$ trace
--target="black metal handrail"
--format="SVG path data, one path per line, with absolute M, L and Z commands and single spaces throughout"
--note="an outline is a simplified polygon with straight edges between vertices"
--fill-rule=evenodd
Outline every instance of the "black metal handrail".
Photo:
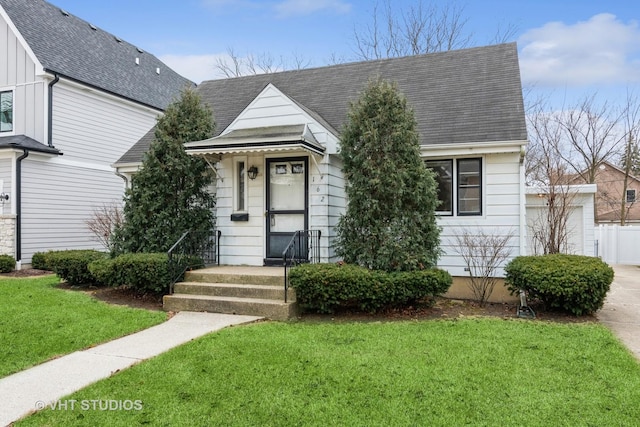
M 284 301 L 286 304 L 289 284 L 289 269 L 293 266 L 303 263 L 320 263 L 320 244 L 321 230 L 300 230 L 295 232 L 289 243 L 283 252 L 284 278 Z
M 221 232 L 220 230 L 187 230 L 182 235 L 172 246 L 168 251 L 168 266 L 171 279 L 169 286 L 169 293 L 172 294 L 175 283 L 182 279 L 185 272 L 189 269 L 198 268 L 210 265 L 219 265 L 220 252 L 219 247 Z

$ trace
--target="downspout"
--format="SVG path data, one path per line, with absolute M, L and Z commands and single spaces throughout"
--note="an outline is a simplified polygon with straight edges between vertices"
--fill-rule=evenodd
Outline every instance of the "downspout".
M 119 177 L 124 180 L 125 186 L 125 188 L 129 188 L 129 179 L 124 175 L 117 170 L 117 168 L 115 168 L 115 175 Z
M 520 242 L 519 249 L 519 256 L 528 255 L 525 253 L 526 249 L 526 188 L 525 165 L 525 150 L 523 146 L 521 148 L 519 163 L 520 186 L 520 210 L 519 233 L 519 238 Z
M 22 243 L 21 234 L 21 213 L 22 209 L 21 202 L 21 181 L 22 160 L 28 157 L 29 153 L 28 149 L 23 149 L 23 154 L 17 158 L 16 165 L 16 193 L 15 197 L 16 207 L 16 261 L 19 269 L 20 269 L 21 263 L 22 248 L 21 247 Z
M 54 78 L 48 85 L 48 130 L 47 141 L 49 147 L 53 147 L 53 134 L 52 136 L 53 128 L 53 87 L 60 79 L 58 74 L 54 72 Z

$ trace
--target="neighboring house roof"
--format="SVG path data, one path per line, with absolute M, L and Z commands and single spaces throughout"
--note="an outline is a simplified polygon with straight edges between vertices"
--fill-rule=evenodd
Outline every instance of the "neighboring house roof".
M 134 46 L 43 0 L 0 0 L 0 5 L 6 12 L 45 70 L 145 105 L 162 110 L 176 97 L 185 86 L 194 86 L 192 82 L 178 74 L 153 55 Z
M 586 181 L 584 177 L 587 175 L 588 170 L 585 169 L 575 174 L 568 175 L 567 179 L 569 183 L 575 183 L 582 184 Z M 603 161 L 600 166 L 601 168 L 598 172 L 604 167 L 608 167 L 617 174 L 621 176 L 621 180 L 626 173 L 623 169 L 616 165 L 607 161 Z M 629 173 L 629 178 L 635 181 L 640 182 L 640 177 L 637 177 Z M 596 173 L 596 181 L 598 181 L 601 175 L 600 173 Z
M 16 135 L 12 136 L 0 137 L 0 149 L 6 149 L 10 148 L 21 149 L 27 149 L 28 151 L 46 153 L 48 154 L 63 155 L 59 150 L 40 143 L 24 135 Z
M 270 83 L 295 102 L 338 137 L 346 119 L 351 102 L 356 100 L 370 79 L 378 77 L 396 82 L 414 110 L 422 145 L 520 141 L 527 141 L 526 127 L 516 43 L 499 45 L 389 59 L 343 64 L 325 67 L 208 81 L 197 86 L 203 101 L 211 105 L 217 125 L 215 137 L 224 131 L 233 121 L 261 92 Z M 139 141 L 116 164 L 140 162 L 154 136 L 152 130 Z

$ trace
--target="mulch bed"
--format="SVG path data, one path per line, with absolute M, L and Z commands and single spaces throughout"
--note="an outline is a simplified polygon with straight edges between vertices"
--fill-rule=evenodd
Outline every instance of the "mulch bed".
M 438 297 L 430 304 L 409 307 L 402 309 L 395 309 L 376 314 L 372 314 L 348 311 L 325 315 L 321 314 L 303 314 L 298 319 L 304 321 L 361 321 L 365 322 L 374 321 L 450 319 L 476 316 L 480 317 L 517 318 L 517 306 L 513 304 L 487 303 L 483 307 L 474 301 L 449 299 Z M 119 287 L 72 286 L 62 281 L 57 287 L 68 290 L 84 292 L 95 298 L 111 304 L 123 305 L 151 310 L 162 310 L 162 296 L 154 294 L 141 294 L 131 288 Z M 545 311 L 541 306 L 531 305 L 536 314 L 536 320 L 542 320 L 566 323 L 597 322 L 596 316 L 578 316 L 557 312 Z M 0 277 L 28 277 L 52 274 L 50 271 L 33 269 L 14 270 L 10 273 L 1 273 Z

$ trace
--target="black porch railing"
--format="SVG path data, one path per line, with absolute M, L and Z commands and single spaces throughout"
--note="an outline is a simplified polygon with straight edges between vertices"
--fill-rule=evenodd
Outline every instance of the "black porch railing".
M 289 269 L 293 266 L 303 263 L 320 263 L 320 240 L 321 234 L 320 230 L 300 230 L 295 232 L 292 238 L 283 253 L 284 277 L 284 301 L 286 304 L 289 284 Z
M 168 251 L 168 266 L 171 279 L 168 293 L 172 294 L 175 283 L 181 280 L 187 270 L 207 266 L 219 264 L 219 244 L 221 233 L 219 230 L 188 230 L 180 237 Z

